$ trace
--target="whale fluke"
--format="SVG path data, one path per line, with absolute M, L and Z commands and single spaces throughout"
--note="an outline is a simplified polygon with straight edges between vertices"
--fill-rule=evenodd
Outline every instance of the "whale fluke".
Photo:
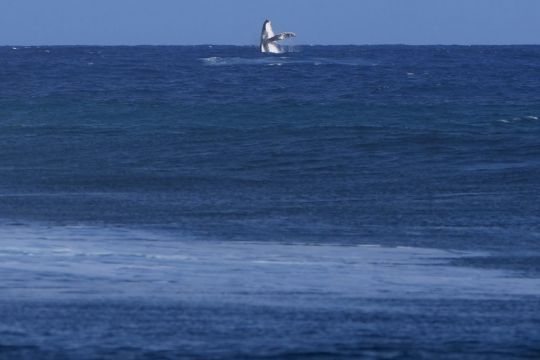
M 283 32 L 279 34 L 275 35 L 273 31 L 271 21 L 265 20 L 262 30 L 261 37 L 260 47 L 262 53 L 281 53 L 282 51 L 280 47 L 276 42 L 290 38 L 296 36 L 296 34 L 292 32 Z

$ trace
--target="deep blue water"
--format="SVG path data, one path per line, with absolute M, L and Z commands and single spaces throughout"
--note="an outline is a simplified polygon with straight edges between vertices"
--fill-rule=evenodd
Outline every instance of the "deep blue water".
M 363 46 L 297 47 L 284 54 L 263 56 L 253 47 L 199 46 L 191 47 L 0 47 L 0 235 L 4 253 L 0 252 L 0 286 L 6 294 L 0 304 L 0 358 L 82 358 L 352 358 L 534 358 L 540 355 L 540 102 L 540 46 Z M 350 285 L 333 290 L 343 303 L 321 311 L 330 300 L 320 288 L 309 306 L 298 305 L 297 282 L 274 285 L 297 307 L 266 303 L 266 289 L 255 289 L 259 276 L 242 273 L 219 291 L 249 292 L 249 299 L 223 304 L 180 298 L 160 299 L 155 293 L 141 295 L 160 275 L 140 284 L 133 280 L 145 272 L 131 274 L 128 295 L 109 300 L 101 281 L 83 290 L 79 288 L 103 275 L 99 263 L 133 266 L 135 259 L 118 255 L 149 238 L 175 249 L 175 243 L 205 243 L 202 253 L 214 242 L 230 244 L 261 243 L 261 250 L 232 248 L 251 260 L 266 256 L 269 244 L 364 245 L 422 248 L 466 253 L 450 261 L 449 272 L 464 281 L 448 285 L 460 299 L 409 297 L 410 292 L 441 290 L 431 283 L 405 289 L 389 285 L 390 295 L 380 297 L 383 287 L 351 304 Z M 107 256 L 80 273 L 49 268 L 57 263 L 57 240 L 79 255 L 65 261 L 67 269 L 112 245 Z M 327 274 L 354 273 L 341 253 L 334 255 Z M 511 297 L 500 299 L 508 288 L 498 281 L 507 277 L 525 281 Z M 43 296 L 27 290 L 42 288 L 61 290 Z M 373 296 L 389 304 L 373 311 Z M 434 265 L 414 273 L 415 278 L 436 270 Z M 178 266 L 158 261 L 138 266 Z M 223 264 L 209 270 L 205 275 L 226 270 Z M 466 286 L 483 287 L 481 297 Z M 67 289 L 80 295 L 63 298 Z M 113 321 L 122 324 L 121 330 L 110 328 Z M 468 269 L 477 276 L 457 275 Z M 99 293 L 98 299 L 87 299 L 93 293 Z M 488 285 L 474 279 L 490 279 Z M 46 331 L 52 321 L 56 330 Z

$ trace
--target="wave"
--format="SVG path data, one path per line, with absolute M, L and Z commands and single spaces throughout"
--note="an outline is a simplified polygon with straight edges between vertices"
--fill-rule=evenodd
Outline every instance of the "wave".
M 161 234 L 140 229 L 73 226 L 68 227 L 40 226 L 0 226 L 0 261 L 4 264 L 0 270 L 0 278 L 4 279 L 3 296 L 13 298 L 35 295 L 41 298 L 57 298 L 67 296 L 104 297 L 142 296 L 159 293 L 162 298 L 182 298 L 186 301 L 205 298 L 213 302 L 225 293 L 230 301 L 245 302 L 247 297 L 237 294 L 249 294 L 251 304 L 265 304 L 271 296 L 279 305 L 283 294 L 288 294 L 294 298 L 299 294 L 309 295 L 313 305 L 326 306 L 329 292 L 346 303 L 349 298 L 447 298 L 464 299 L 513 297 L 540 294 L 540 282 L 534 278 L 522 278 L 505 271 L 457 267 L 449 263 L 468 257 L 489 255 L 478 252 L 460 252 L 426 248 L 366 246 L 344 246 L 325 244 L 235 242 L 190 240 L 181 234 Z
M 498 119 L 497 122 L 506 124 L 519 122 L 534 121 L 539 120 L 539 117 L 537 116 L 529 115 L 527 116 L 515 117 L 507 119 Z
M 230 57 L 213 57 L 203 58 L 199 59 L 206 65 L 211 66 L 241 66 L 245 65 L 272 66 L 295 65 L 310 65 L 314 66 L 327 65 L 350 66 L 373 66 L 375 64 L 360 58 L 339 59 L 325 58 L 295 58 L 282 56 L 278 57 L 268 56 L 269 57 L 252 58 Z

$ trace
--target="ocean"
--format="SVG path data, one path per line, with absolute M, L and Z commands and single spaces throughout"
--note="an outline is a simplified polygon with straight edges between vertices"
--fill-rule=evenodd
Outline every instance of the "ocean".
M 540 46 L 395 46 L 296 46 L 279 55 L 263 55 L 253 46 L 82 46 L 0 47 L 0 359 L 540 359 Z

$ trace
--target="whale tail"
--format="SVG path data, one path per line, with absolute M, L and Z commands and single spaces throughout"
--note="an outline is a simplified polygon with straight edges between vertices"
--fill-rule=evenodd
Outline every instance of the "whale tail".
M 290 38 L 296 36 L 296 34 L 291 32 L 283 32 L 276 35 L 273 31 L 271 21 L 265 20 L 262 30 L 261 37 L 260 48 L 262 53 L 281 53 L 282 51 L 280 47 L 276 42 Z

